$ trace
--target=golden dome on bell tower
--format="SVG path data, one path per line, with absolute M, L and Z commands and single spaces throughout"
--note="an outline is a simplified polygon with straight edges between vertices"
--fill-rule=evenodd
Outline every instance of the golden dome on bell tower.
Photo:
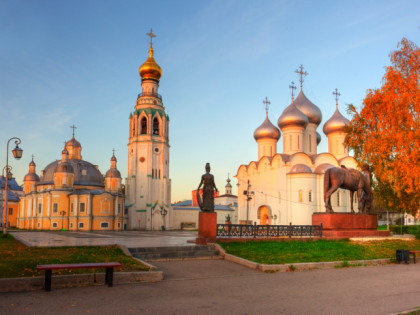
M 139 73 L 141 77 L 142 81 L 148 79 L 159 81 L 160 78 L 162 74 L 162 70 L 161 68 L 156 62 L 153 56 L 152 38 L 157 36 L 153 34 L 152 29 L 151 29 L 150 33 L 146 34 L 151 37 L 149 52 L 149 56 L 147 60 L 139 67 Z

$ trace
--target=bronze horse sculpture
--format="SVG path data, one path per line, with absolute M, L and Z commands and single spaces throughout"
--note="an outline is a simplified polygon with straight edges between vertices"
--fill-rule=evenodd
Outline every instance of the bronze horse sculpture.
M 331 195 L 339 188 L 350 190 L 351 212 L 354 213 L 353 206 L 353 198 L 354 192 L 357 192 L 358 200 L 358 207 L 359 213 L 365 213 L 370 211 L 373 197 L 371 186 L 371 176 L 369 170 L 369 166 L 365 164 L 362 169 L 362 172 L 354 169 L 347 168 L 344 166 L 331 168 L 325 171 L 324 178 L 324 199 L 326 210 L 326 212 L 330 213 L 334 212 L 331 205 Z

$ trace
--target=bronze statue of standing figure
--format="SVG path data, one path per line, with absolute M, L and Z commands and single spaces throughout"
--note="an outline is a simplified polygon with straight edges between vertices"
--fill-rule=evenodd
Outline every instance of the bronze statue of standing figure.
M 324 197 L 326 212 L 330 213 L 334 212 L 331 205 L 331 195 L 339 188 L 350 190 L 351 212 L 354 213 L 353 206 L 353 198 L 354 192 L 357 192 L 358 200 L 358 207 L 359 213 L 368 213 L 371 208 L 373 197 L 373 193 L 371 187 L 371 175 L 369 171 L 369 167 L 366 163 L 362 168 L 362 172 L 354 169 L 349 169 L 344 166 L 327 169 L 324 175 Z
M 214 177 L 210 172 L 210 163 L 206 163 L 205 170 L 206 168 L 206 172 L 203 176 L 202 174 L 201 180 L 196 192 L 197 196 L 197 200 L 200 208 L 202 211 L 213 212 L 214 212 L 214 191 L 218 191 L 214 181 Z M 203 186 L 203 188 L 202 201 L 200 197 L 199 191 L 202 186 Z

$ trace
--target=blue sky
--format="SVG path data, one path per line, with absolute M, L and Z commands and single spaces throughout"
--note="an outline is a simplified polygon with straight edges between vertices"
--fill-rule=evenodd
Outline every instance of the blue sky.
M 341 112 L 345 114 L 345 104 L 351 103 L 359 107 L 368 89 L 379 88 L 386 67 L 389 63 L 389 53 L 397 48 L 397 44 L 404 36 L 419 45 L 420 31 L 420 3 L 416 1 L 265 1 L 66 1 L 0 0 L 0 167 L 4 168 L 6 143 L 11 136 L 21 137 L 24 156 L 19 162 L 10 158 L 14 174 L 20 184 L 34 153 L 38 174 L 49 163 L 60 158 L 64 142 L 71 138 L 70 124 L 77 125 L 76 138 L 81 142 L 83 159 L 97 165 L 104 174 L 109 168 L 112 149 L 116 149 L 118 167 L 125 179 L 127 169 L 128 117 L 141 90 L 138 68 L 147 58 L 149 39 L 145 34 L 152 28 L 157 37 L 154 42 L 155 59 L 163 69 L 159 90 L 170 118 L 170 143 L 171 147 L 170 176 L 172 180 L 172 201 L 191 198 L 191 191 L 197 187 L 206 162 L 210 162 L 219 189 L 223 192 L 227 174 L 235 175 L 239 166 L 257 159 L 257 146 L 252 134 L 265 118 L 263 99 L 267 96 L 271 102 L 269 117 L 274 125 L 291 98 L 288 86 L 292 80 L 298 85 L 298 77 L 294 72 L 302 63 L 308 73 L 303 89 L 307 97 L 322 109 L 323 120 L 318 130 L 323 138 L 317 152 L 327 152 L 327 140 L 321 128 L 335 110 L 333 91 L 337 87 L 341 95 L 339 102 Z M 283 150 L 280 139 L 277 151 Z

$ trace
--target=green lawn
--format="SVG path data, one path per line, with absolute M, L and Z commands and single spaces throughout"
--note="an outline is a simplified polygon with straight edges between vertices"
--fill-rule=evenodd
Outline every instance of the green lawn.
M 118 246 L 108 246 L 104 247 L 100 246 L 68 247 L 28 247 L 17 241 L 10 235 L 6 238 L 0 237 L 0 278 L 25 277 L 43 275 L 45 271 L 37 272 L 35 267 L 39 264 L 72 263 L 103 262 L 120 262 L 123 268 L 116 268 L 116 271 L 145 271 L 150 269 L 146 266 L 124 254 Z M 66 270 L 58 271 L 57 274 L 86 273 L 92 272 L 92 270 L 86 269 L 78 269 L 74 270 Z
M 356 260 L 364 260 L 386 258 L 395 258 L 395 249 L 401 249 L 420 250 L 420 240 L 410 241 L 391 240 L 362 242 L 352 242 L 348 240 L 312 240 L 310 241 L 256 241 L 224 243 L 220 243 L 227 253 L 247 259 L 258 263 L 269 264 L 279 264 L 309 262 L 343 261 Z

